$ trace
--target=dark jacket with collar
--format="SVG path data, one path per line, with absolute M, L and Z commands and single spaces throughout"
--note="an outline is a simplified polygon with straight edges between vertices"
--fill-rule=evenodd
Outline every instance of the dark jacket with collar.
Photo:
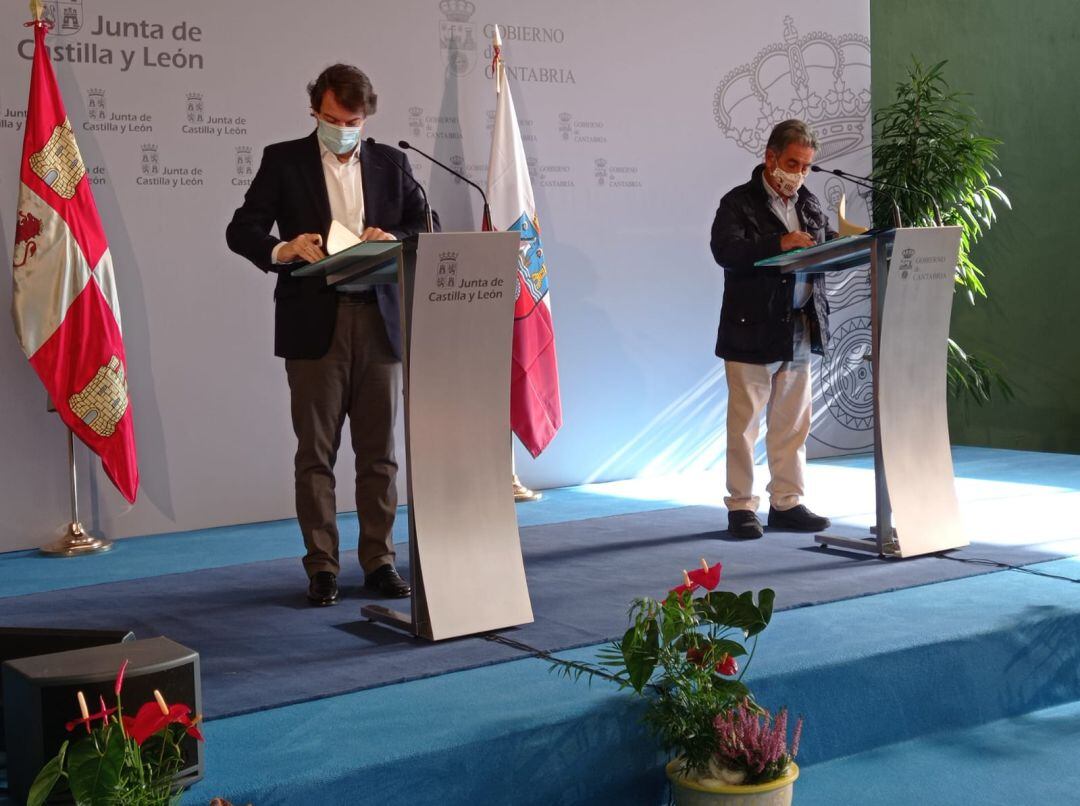
M 313 133 L 307 137 L 266 147 L 259 169 L 225 232 L 229 249 L 245 257 L 262 270 L 277 273 L 275 292 L 275 355 L 286 358 L 301 359 L 321 358 L 327 352 L 335 329 L 337 292 L 321 278 L 295 278 L 289 273 L 304 264 L 273 265 L 271 255 L 275 245 L 304 233 L 320 233 L 325 244 L 332 220 L 317 136 Z M 426 229 L 423 200 L 404 154 L 390 146 L 361 144 L 360 157 L 366 226 L 378 227 L 402 240 Z M 395 356 L 401 357 L 400 308 L 397 285 L 375 286 L 379 306 Z M 277 236 L 270 233 L 276 223 Z
M 722 198 L 711 231 L 711 249 L 716 262 L 725 269 L 725 285 L 716 348 L 717 357 L 738 362 L 762 364 L 793 359 L 793 299 L 794 275 L 781 275 L 778 270 L 754 267 L 755 261 L 781 254 L 780 240 L 789 230 L 772 210 L 762 177 L 764 165 L 757 165 L 748 183 L 733 189 Z M 819 243 L 836 236 L 814 195 L 804 187 L 797 192 L 796 210 L 803 229 Z M 828 309 L 823 276 L 814 277 L 812 303 L 807 305 L 813 351 L 821 353 L 828 341 Z

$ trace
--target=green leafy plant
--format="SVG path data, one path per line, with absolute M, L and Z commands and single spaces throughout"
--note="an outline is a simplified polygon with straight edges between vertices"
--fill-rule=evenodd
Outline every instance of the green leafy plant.
M 874 112 L 873 177 L 894 186 L 874 195 L 873 215 L 876 226 L 892 226 L 894 201 L 906 226 L 933 225 L 936 221 L 935 199 L 945 225 L 956 225 L 962 228 L 960 254 L 956 272 L 956 284 L 972 305 L 987 295 L 983 271 L 970 259 L 973 247 L 997 219 L 995 204 L 1010 207 L 1006 194 L 992 183 L 1002 175 L 998 167 L 997 147 L 1002 142 L 978 133 L 984 126 L 966 102 L 964 93 L 952 91 L 943 74 L 945 60 L 926 69 L 914 58 L 905 80 L 896 85 L 894 102 Z M 977 357 L 951 340 L 948 355 L 948 387 L 951 396 L 981 404 L 990 401 L 994 392 L 1009 400 L 1015 393 L 994 361 Z
M 184 764 L 181 742 L 185 734 L 201 741 L 202 736 L 186 705 L 166 703 L 160 692 L 154 691 L 155 699 L 144 704 L 133 717 L 123 714 L 120 696 L 127 664 L 126 660 L 115 680 L 116 706 L 109 709 L 103 697 L 99 699 L 100 711 L 91 714 L 82 691 L 76 695 L 81 715 L 67 724 L 67 731 L 85 730 L 86 736 L 76 741 L 64 741 L 56 756 L 43 766 L 31 787 L 26 806 L 43 806 L 53 792 L 68 788 L 76 806 L 172 806 L 180 802 L 181 792 L 173 780 Z
M 715 724 L 717 717 L 741 706 L 761 713 L 743 679 L 757 646 L 758 636 L 770 623 L 775 595 L 771 589 L 739 594 L 716 590 L 722 569 L 719 564 L 710 566 L 702 559 L 702 568 L 684 573 L 684 583 L 670 590 L 665 599 L 638 598 L 630 608 L 631 625 L 622 638 L 599 653 L 601 665 L 553 658 L 553 669 L 569 677 L 603 677 L 648 699 L 644 720 L 666 751 L 680 755 L 686 772 L 703 775 L 719 750 L 719 736 Z M 692 596 L 697 589 L 709 591 L 700 597 Z

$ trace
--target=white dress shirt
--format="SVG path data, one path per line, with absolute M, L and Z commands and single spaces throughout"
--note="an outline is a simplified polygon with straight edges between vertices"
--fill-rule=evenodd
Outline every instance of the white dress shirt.
M 332 220 L 336 220 L 359 237 L 365 229 L 365 212 L 359 146 L 352 154 L 349 160 L 343 163 L 320 141 L 319 146 L 324 177 L 328 195 Z M 276 245 L 272 253 L 272 263 L 279 264 L 277 257 L 285 241 Z
M 768 195 L 771 209 L 786 227 L 789 233 L 798 231 L 802 228 L 795 205 L 795 198 L 787 199 L 776 192 L 762 174 L 762 181 Z M 793 287 L 793 309 L 797 310 L 803 308 L 811 298 L 812 292 L 812 285 L 810 281 L 797 277 Z

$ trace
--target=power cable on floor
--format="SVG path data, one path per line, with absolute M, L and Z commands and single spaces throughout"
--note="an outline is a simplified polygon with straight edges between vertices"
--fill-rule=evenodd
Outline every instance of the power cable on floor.
M 939 558 L 968 564 L 989 566 L 999 568 L 1003 570 L 1009 570 L 1021 572 L 1043 577 L 1075 583 L 1080 583 L 1080 579 L 1035 570 L 1029 567 L 1010 564 L 983 558 L 969 558 L 950 556 L 943 554 L 938 554 Z

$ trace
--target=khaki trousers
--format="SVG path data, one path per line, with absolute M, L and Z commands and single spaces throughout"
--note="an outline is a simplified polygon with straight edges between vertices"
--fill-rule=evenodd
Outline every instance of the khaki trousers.
M 361 566 L 367 573 L 395 560 L 392 532 L 397 503 L 395 450 L 393 432 L 401 386 L 401 364 L 394 358 L 377 303 L 357 302 L 343 296 L 338 301 L 335 332 L 328 353 L 319 359 L 286 359 L 286 369 L 291 395 L 291 414 L 298 445 L 295 457 L 295 487 L 297 516 L 307 551 L 303 563 L 309 577 L 320 571 L 340 572 L 334 469 L 344 421 L 347 415 L 355 458 L 355 500 L 360 529 L 358 552 Z
M 727 487 L 729 495 L 724 499 L 728 510 L 758 510 L 759 498 L 753 494 L 753 455 L 763 411 L 766 419 L 766 450 L 771 480 L 767 487 L 771 508 L 786 510 L 798 505 L 804 493 L 805 447 L 811 424 L 810 348 L 805 316 L 797 313 L 793 360 L 759 365 L 725 360 L 728 394 L 727 417 Z

